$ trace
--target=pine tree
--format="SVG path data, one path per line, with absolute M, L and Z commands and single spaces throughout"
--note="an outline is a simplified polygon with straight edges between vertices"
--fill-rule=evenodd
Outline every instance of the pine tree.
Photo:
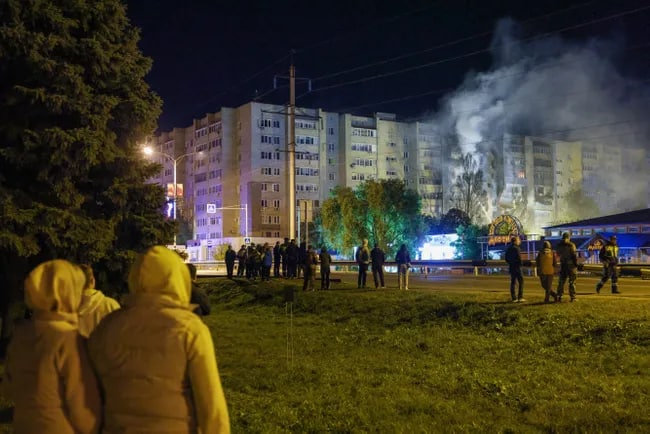
M 90 2 L 75 0 L 0 0 L 0 161 L 0 271 L 4 280 L 0 288 L 3 319 L 7 319 L 8 305 L 20 296 L 18 289 L 29 270 L 43 260 L 61 258 L 100 265 L 99 275 L 107 277 L 114 290 L 123 283 L 126 264 L 137 249 L 171 239 L 173 225 L 164 220 L 162 211 L 164 196 L 160 187 L 144 183 L 157 169 L 140 159 L 138 143 L 154 130 L 162 102 L 150 89 L 144 79 L 152 64 L 138 49 L 139 31 L 130 24 L 121 0 L 101 0 Z

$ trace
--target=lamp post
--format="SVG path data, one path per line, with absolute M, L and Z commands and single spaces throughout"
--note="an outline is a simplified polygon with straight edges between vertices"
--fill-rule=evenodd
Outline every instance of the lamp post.
M 196 154 L 196 152 L 187 153 L 175 158 L 171 155 L 161 151 L 156 151 L 149 147 L 143 148 L 143 153 L 146 155 L 160 154 L 161 155 L 172 161 L 173 165 L 173 220 L 176 220 L 177 216 L 177 209 L 176 211 L 177 203 L 177 166 L 180 161 L 184 158 L 188 156 Z M 176 247 L 177 238 L 176 229 L 174 232 L 174 247 Z

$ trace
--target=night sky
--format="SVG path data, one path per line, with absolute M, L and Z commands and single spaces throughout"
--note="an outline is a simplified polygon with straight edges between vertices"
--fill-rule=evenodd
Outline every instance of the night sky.
M 501 0 L 392 1 L 362 0 L 319 2 L 260 1 L 130 0 L 127 4 L 132 23 L 141 29 L 141 50 L 155 62 L 147 80 L 164 101 L 160 130 L 189 126 L 193 119 L 224 106 L 236 107 L 257 97 L 262 102 L 286 104 L 289 97 L 286 78 L 277 77 L 278 90 L 273 90 L 274 76 L 287 76 L 292 51 L 298 77 L 312 78 L 313 92 L 309 93 L 305 82 L 297 85 L 298 105 L 366 115 L 379 111 L 397 113 L 402 117 L 414 117 L 436 110 L 442 97 L 456 88 L 468 73 L 489 69 L 494 59 L 489 50 L 497 21 L 508 16 L 521 24 L 520 37 L 528 39 L 548 33 L 572 41 L 600 38 L 617 41 L 624 49 L 615 61 L 622 74 L 642 80 L 650 77 L 650 0 L 541 1 Z

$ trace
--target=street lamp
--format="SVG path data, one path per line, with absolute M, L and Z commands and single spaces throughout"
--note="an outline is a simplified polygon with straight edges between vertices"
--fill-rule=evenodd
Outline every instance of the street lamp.
M 177 212 L 176 208 L 177 204 L 177 166 L 180 161 L 184 158 L 188 156 L 196 154 L 196 152 L 187 153 L 175 158 L 171 155 L 161 151 L 156 151 L 149 147 L 143 147 L 143 153 L 149 156 L 155 154 L 159 154 L 163 156 L 172 161 L 173 165 L 173 220 L 176 220 L 177 216 Z M 174 235 L 174 247 L 176 247 L 177 235 L 175 230 Z

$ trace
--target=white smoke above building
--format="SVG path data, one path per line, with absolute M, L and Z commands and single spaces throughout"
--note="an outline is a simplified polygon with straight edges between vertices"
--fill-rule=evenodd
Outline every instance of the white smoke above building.
M 470 73 L 458 89 L 445 97 L 442 110 L 434 116 L 434 123 L 440 126 L 444 143 L 452 148 L 451 157 L 469 153 L 475 156 L 487 178 L 488 192 L 491 199 L 488 205 L 490 214 L 498 214 L 498 197 L 502 191 L 502 156 L 504 134 L 533 136 L 551 140 L 575 141 L 615 148 L 638 148 L 650 150 L 647 114 L 650 109 L 650 89 L 647 76 L 637 79 L 624 76 L 616 66 L 622 53 L 632 54 L 635 47 L 626 47 L 624 39 L 570 41 L 559 36 L 530 39 L 521 39 L 518 24 L 508 18 L 498 22 L 492 44 L 493 65 L 489 71 Z M 622 203 L 630 203 L 630 208 L 647 206 L 648 179 L 643 166 L 643 173 L 629 173 L 628 169 L 609 177 L 611 190 L 616 191 Z M 449 177 L 453 179 L 458 172 L 452 169 Z

